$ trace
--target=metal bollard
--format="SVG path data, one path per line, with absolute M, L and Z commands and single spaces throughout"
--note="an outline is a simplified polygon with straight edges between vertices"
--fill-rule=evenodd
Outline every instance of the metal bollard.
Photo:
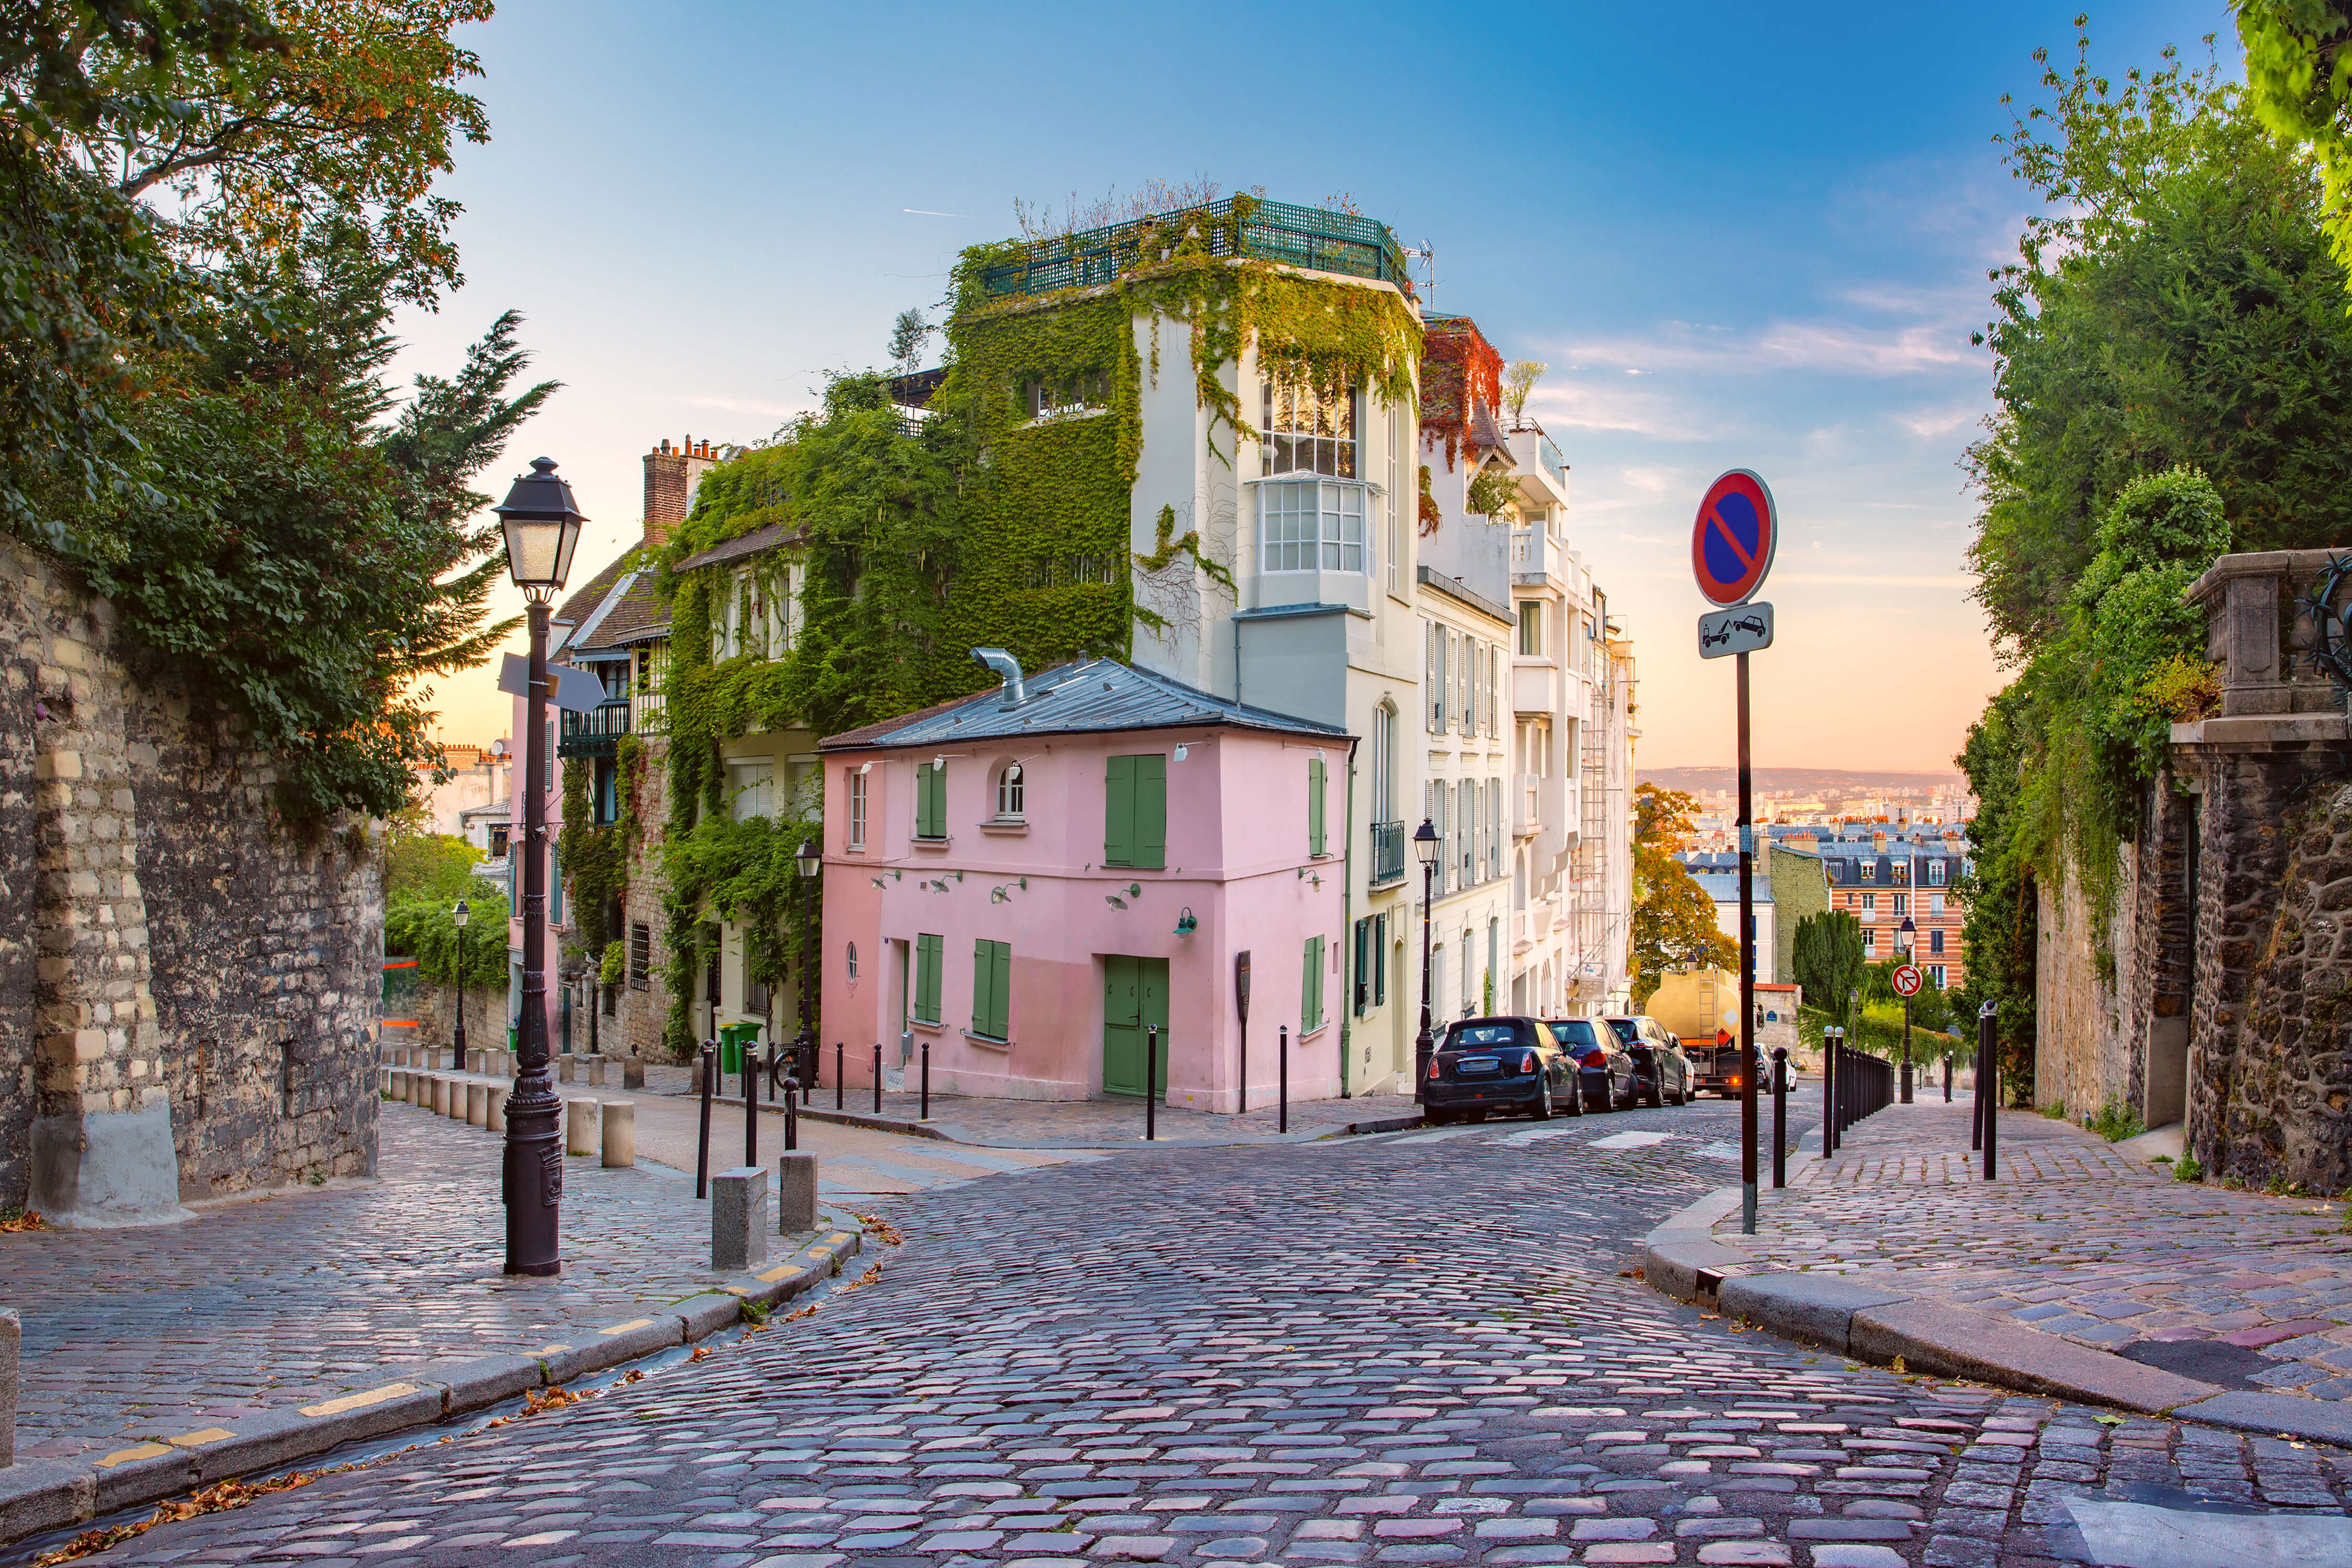
M 1146 1127 L 1145 1141 L 1156 1141 L 1156 1097 L 1154 1090 L 1158 1069 L 1158 1026 L 1147 1025 L 1147 1058 L 1145 1079 Z
M 1278 1133 L 1287 1133 L 1287 1028 L 1286 1024 L 1278 1029 L 1277 1084 L 1278 1093 Z
M 758 1085 L 760 1074 L 753 1042 L 746 1041 L 742 1047 L 743 1092 L 745 1119 L 745 1167 L 759 1167 L 757 1145 Z
M 1835 1148 L 1834 1127 L 1837 1043 L 1841 1029 L 1836 1026 L 1824 1026 L 1822 1032 L 1822 1112 L 1821 1132 L 1821 1158 L 1825 1161 L 1831 1158 Z
M 1771 1184 L 1776 1190 L 1785 1186 L 1787 1070 L 1788 1052 L 1786 1047 L 1775 1047 L 1772 1055 L 1774 1068 L 1773 1092 L 1772 1165 Z
M 845 1058 L 845 1048 L 843 1043 L 836 1041 L 836 1062 L 835 1081 L 837 1111 L 845 1109 L 845 1078 L 844 1069 Z
M 930 1080 L 930 1048 L 928 1038 L 922 1042 L 920 1049 L 920 1105 L 919 1120 L 925 1121 L 929 1121 Z
M 699 1118 L 696 1195 L 698 1200 L 708 1198 L 709 1193 L 711 1109 L 715 1092 L 714 1079 L 716 1060 L 713 1045 L 706 1040 L 699 1050 L 700 1075 Z
M 1943 1059 L 1943 1099 L 1946 1103 L 1951 1103 L 1953 1097 L 1953 1081 L 1952 1060 L 1951 1055 L 1948 1051 Z
M 874 1113 L 878 1116 L 882 1112 L 883 1101 L 883 1048 L 878 1041 L 874 1045 L 873 1057 L 873 1088 Z
M 1979 1016 L 1979 1096 L 1982 1106 L 1982 1179 L 1995 1180 L 1997 1168 L 1998 1073 L 1996 1030 L 1996 1005 L 1990 1000 L 1984 1003 Z
M 797 1118 L 798 1085 L 795 1079 L 787 1078 L 783 1087 L 784 1123 L 784 1148 L 787 1152 L 797 1152 Z

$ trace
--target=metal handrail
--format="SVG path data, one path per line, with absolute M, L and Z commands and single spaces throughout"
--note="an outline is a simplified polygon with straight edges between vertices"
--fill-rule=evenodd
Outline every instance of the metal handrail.
M 1402 879 L 1405 874 L 1406 848 L 1406 829 L 1403 821 L 1374 822 L 1370 826 L 1370 843 L 1371 854 L 1370 885 L 1376 886 Z
M 1064 237 L 1028 242 L 1025 258 L 983 269 L 980 278 L 984 292 L 994 297 L 1031 295 L 1114 282 L 1135 268 L 1171 260 L 1178 247 L 1207 226 L 1210 256 L 1223 258 L 1240 255 L 1307 269 L 1376 279 L 1409 288 L 1405 256 L 1387 225 L 1352 215 L 1256 199 L 1240 224 L 1236 248 L 1231 226 L 1216 221 L 1230 217 L 1235 198 L 1228 197 L 1202 206 L 1127 221 Z

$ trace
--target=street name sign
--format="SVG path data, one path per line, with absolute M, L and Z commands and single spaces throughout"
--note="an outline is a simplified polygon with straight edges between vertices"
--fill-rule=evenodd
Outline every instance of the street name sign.
M 1702 500 L 1693 531 L 1692 552 L 1695 578 L 1703 596 L 1720 608 L 1742 605 L 1758 591 L 1770 568 L 1777 545 L 1777 516 L 1770 492 L 1759 476 L 1748 469 L 1733 469 L 1717 478 Z
M 1768 602 L 1751 602 L 1729 609 L 1704 614 L 1698 619 L 1699 651 L 1702 658 L 1712 658 L 1759 650 L 1772 646 L 1774 625 L 1772 605 Z
M 594 710 L 607 697 L 602 679 L 590 670 L 550 662 L 548 668 L 551 685 L 550 700 L 556 708 L 568 711 L 587 712 Z M 503 658 L 498 688 L 502 692 L 523 697 L 529 697 L 529 660 L 520 655 L 506 654 Z
M 1922 989 L 1923 978 L 1921 971 L 1912 964 L 1905 963 L 1896 967 L 1890 977 L 1893 988 L 1898 995 L 1906 998 L 1916 995 Z

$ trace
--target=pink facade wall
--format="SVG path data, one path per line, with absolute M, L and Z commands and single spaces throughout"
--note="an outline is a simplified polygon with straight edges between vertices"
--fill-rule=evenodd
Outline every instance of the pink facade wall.
M 1340 989 L 1348 742 L 1205 728 L 826 754 L 823 995 L 824 1044 L 845 1043 L 848 1081 L 871 1086 L 872 1045 L 883 1042 L 886 1069 L 898 1066 L 903 969 L 919 932 L 943 938 L 940 1026 L 912 1025 L 914 1042 L 929 1041 L 935 1091 L 1040 1099 L 1086 1099 L 1102 1092 L 1105 954 L 1168 960 L 1167 1103 L 1224 1112 L 1237 1109 L 1242 1038 L 1234 995 L 1235 953 L 1254 954 L 1247 1081 L 1252 1108 L 1274 1102 L 1278 1030 L 1288 1027 L 1290 1098 L 1328 1099 L 1341 1093 L 1339 1042 L 1348 1000 Z M 1107 759 L 1150 752 L 1169 757 L 1165 869 L 1104 867 Z M 974 942 L 982 938 L 1011 943 L 1010 1048 L 971 1038 Z M 914 839 L 914 769 L 946 755 L 948 840 L 935 845 Z M 1305 943 L 1323 936 L 1323 1026 L 1300 1038 Z M 1004 764 L 1018 760 L 1026 772 L 1024 826 L 995 826 L 995 783 Z M 1307 794 L 1310 761 L 1319 749 L 1327 763 L 1326 857 L 1310 857 Z M 850 846 L 850 779 L 868 763 L 866 846 Z M 1192 935 L 1175 935 L 1180 912 L 1188 906 L 1199 923 Z

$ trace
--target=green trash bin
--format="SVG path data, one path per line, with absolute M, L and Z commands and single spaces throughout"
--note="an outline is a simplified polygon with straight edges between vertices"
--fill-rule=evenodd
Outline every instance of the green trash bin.
M 743 1069 L 743 1053 L 746 1046 L 755 1046 L 761 1026 L 751 1022 L 722 1026 L 719 1032 L 719 1069 L 722 1074 L 740 1074 Z

